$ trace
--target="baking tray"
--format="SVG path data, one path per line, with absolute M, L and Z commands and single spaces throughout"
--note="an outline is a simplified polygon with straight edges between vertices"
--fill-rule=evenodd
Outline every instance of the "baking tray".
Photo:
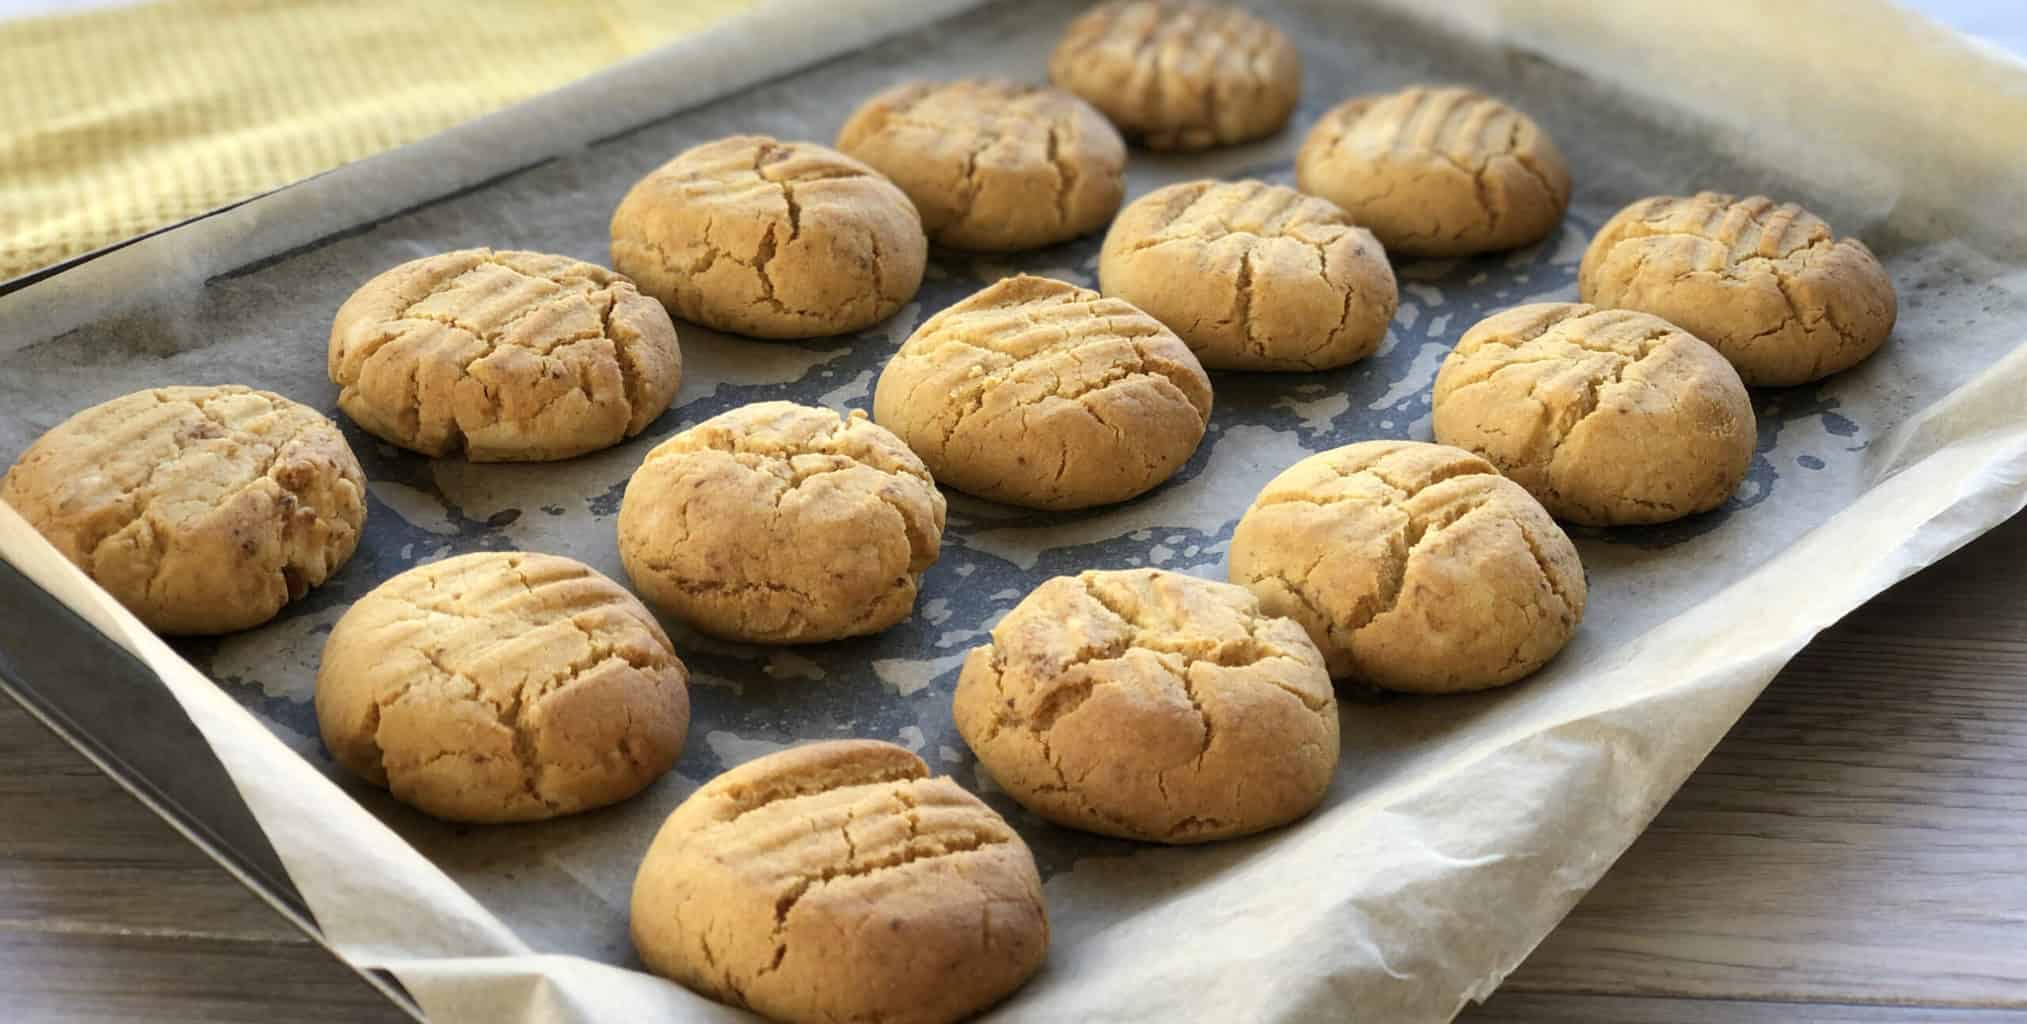
M 1341 97 L 1421 80 L 1465 81 L 1511 99 L 1541 120 L 1570 158 L 1578 190 L 1568 222 L 1544 244 L 1484 258 L 1401 265 L 1403 309 L 1381 354 L 1350 369 L 1307 375 L 1218 374 L 1211 436 L 1173 482 L 1138 501 L 1086 514 L 1039 515 L 953 496 L 949 534 L 912 619 L 881 637 L 776 651 L 719 644 L 672 628 L 695 676 L 692 736 L 677 772 L 632 803 L 555 823 L 484 831 L 437 824 L 340 775 L 319 746 L 306 687 L 324 631 L 349 602 L 410 564 L 463 551 L 523 547 L 579 557 L 622 581 L 610 529 L 621 486 L 648 447 L 679 428 L 748 401 L 775 398 L 864 407 L 880 365 L 916 322 L 1001 275 L 1022 270 L 1091 283 L 1098 238 L 1009 258 L 936 252 L 922 293 L 897 319 L 856 336 L 803 343 L 749 342 L 680 324 L 688 375 L 676 405 L 641 437 L 609 452 L 543 467 L 434 463 L 377 443 L 337 414 L 320 355 L 332 311 L 357 284 L 402 259 L 468 245 L 543 249 L 604 263 L 604 219 L 632 180 L 687 145 L 740 130 L 827 141 L 856 102 L 899 78 L 987 73 L 1039 78 L 1046 48 L 1077 5 L 1045 1 L 978 10 L 692 108 L 590 135 L 556 153 L 435 140 L 280 192 L 41 280 L 11 297 L 28 341 L 0 348 L 0 455 L 12 456 L 65 412 L 147 384 L 238 381 L 291 394 L 341 422 L 373 485 L 366 537 L 350 565 L 268 627 L 227 639 L 178 643 L 175 652 L 418 853 L 512 936 L 466 949 L 439 934 L 412 950 L 348 915 L 353 887 L 305 864 L 307 828 L 257 789 L 238 721 L 146 684 L 164 660 L 116 634 L 90 666 L 51 658 L 48 638 L 106 627 L 60 614 L 81 599 L 0 575 L 1 610 L 27 627 L 0 637 L 0 679 L 13 694 L 355 967 L 394 970 L 442 1020 L 496 1013 L 512 978 L 549 977 L 588 1020 L 586 979 L 634 978 L 575 965 L 633 965 L 613 891 L 668 808 L 717 770 L 799 738 L 858 734 L 902 741 L 1009 813 L 1048 876 L 1059 938 L 1049 971 L 1007 1009 L 1013 1015 L 1296 1016 L 1359 1004 L 1392 1019 L 1440 1018 L 1497 983 L 1623 848 L 1786 657 L 1839 613 L 2020 507 L 2018 422 L 1989 407 L 2022 372 L 2017 350 L 2027 312 L 2021 240 L 1893 188 L 1894 168 L 1849 165 L 1830 145 L 1793 160 L 1720 116 L 1639 95 L 1595 49 L 1579 58 L 1545 14 L 1506 22 L 1469 13 L 1436 25 L 1382 5 L 1293 0 L 1262 6 L 1302 43 L 1309 68 L 1291 129 L 1264 143 L 1190 157 L 1133 154 L 1129 196 L 1184 178 L 1254 176 L 1287 183 L 1299 133 Z M 1285 833 L 1193 851 L 1161 851 L 1051 828 L 1023 814 L 977 771 L 947 715 L 958 661 L 992 621 L 1039 580 L 1064 572 L 1150 563 L 1218 577 L 1232 523 L 1262 482 L 1305 453 L 1371 437 L 1428 437 L 1428 385 L 1447 347 L 1482 314 L 1516 302 L 1573 297 L 1574 267 L 1591 230 L 1632 197 L 1706 186 L 1795 197 L 1876 246 L 1901 288 L 1903 324 L 1883 354 L 1829 383 L 1756 395 L 1760 446 L 1745 487 L 1719 512 L 1658 528 L 1575 532 L 1593 580 L 1592 611 L 1570 650 L 1538 679 L 1509 691 L 1447 700 L 1345 698 L 1345 764 L 1325 812 Z M 1224 894 L 1324 869 L 1326 884 L 1227 936 L 1130 972 L 1116 965 L 1122 942 L 1172 931 L 1232 903 Z M 462 176 L 416 202 L 300 238 L 316 206 L 378 185 L 399 196 L 398 169 L 435 160 Z M 207 272 L 96 310 L 87 300 L 118 259 L 184 261 Z M 1761 570 L 1843 542 L 1852 548 L 1798 597 Z M 1426 864 L 1363 839 L 1374 820 L 1464 866 L 1418 876 Z M 1263 972 L 1262 930 L 1317 938 L 1315 954 Z M 609 92 L 577 87 L 547 106 L 548 123 L 599 107 Z M 177 748 L 229 748 L 228 763 L 174 763 Z M 1605 23 L 1586 44 L 1640 65 Z M 1457 920 L 1462 907 L 1505 908 L 1500 922 Z M 1364 874 L 1397 874 L 1426 889 L 1377 888 Z M 1487 806 L 1449 805 L 1462 785 L 1487 796 Z M 1177 977 L 1228 979 L 1212 996 Z M 1476 830 L 1492 845 L 1457 846 L 1457 833 Z M 163 728 L 182 713 L 197 737 Z

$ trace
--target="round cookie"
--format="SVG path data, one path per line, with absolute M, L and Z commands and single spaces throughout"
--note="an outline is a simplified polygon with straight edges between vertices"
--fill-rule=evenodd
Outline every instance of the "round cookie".
M 1270 481 L 1238 523 L 1230 548 L 1230 578 L 1254 591 L 1266 613 L 1289 616 L 1302 624 L 1324 655 L 1331 675 L 1394 690 L 1433 693 L 1475 690 L 1513 682 L 1535 671 L 1564 647 L 1582 616 L 1587 588 L 1576 550 L 1562 530 L 1530 495 L 1477 455 L 1447 446 L 1403 441 L 1368 441 L 1305 458 Z
M 881 373 L 874 397 L 875 418 L 917 451 L 940 483 L 995 501 L 1051 510 L 1075 509 L 1126 500 L 1163 483 L 1192 456 L 1205 432 L 1212 401 L 1210 381 L 1188 348 L 1162 324 L 1125 302 L 1056 280 L 1022 275 L 1003 279 L 930 318 L 900 347 Z
M 610 221 L 613 265 L 679 317 L 717 329 L 764 338 L 791 339 L 841 334 L 868 327 L 894 314 L 915 295 L 925 271 L 927 247 L 920 216 L 905 194 L 865 164 L 826 147 L 759 136 L 736 136 L 692 147 L 643 178 L 625 196 Z
M 666 312 L 618 274 L 579 260 L 531 252 L 467 249 L 414 260 L 382 273 L 357 290 L 336 314 L 329 341 L 328 374 L 340 388 L 338 406 L 363 429 L 393 444 L 436 458 L 462 454 L 473 462 L 558 460 L 602 449 L 640 433 L 667 408 L 679 388 L 682 367 L 675 329 Z
M 1744 479 L 1756 448 L 1756 422 L 1750 399 L 1735 370 L 1712 347 L 1659 317 L 1627 310 L 1604 310 L 1576 303 L 1543 303 L 1516 307 L 1490 316 L 1465 333 L 1437 373 L 1432 399 L 1435 440 L 1480 454 L 1532 494 L 1557 519 L 1598 526 L 1665 522 L 1722 505 Z
M 908 82 L 886 90 L 860 106 L 839 132 L 837 148 L 887 175 L 915 203 L 930 241 L 957 248 L 986 251 L 1018 251 L 1052 245 L 1099 229 L 1117 209 L 1124 195 L 1125 146 L 1116 129 L 1092 106 L 1063 90 L 981 77 L 949 82 Z
M 1568 206 L 1572 185 L 1566 163 L 1554 144 L 1531 118 L 1501 102 L 1468 89 L 1415 87 L 1397 93 L 1354 98 L 1323 114 L 1298 151 L 1296 167 L 1299 188 L 1337 203 L 1396 255 L 1441 257 L 1515 248 L 1541 240 L 1554 230 Z
M 1690 197 L 1652 197 L 1633 203 L 1614 216 L 1594 237 L 1579 268 L 1579 293 L 1585 303 L 1645 311 L 1670 321 L 1712 345 L 1731 362 L 1748 386 L 1790 386 L 1817 380 L 1855 365 L 1873 354 L 1889 337 L 1897 316 L 1897 298 L 1886 271 L 1861 240 L 1835 237 L 1826 223 L 1796 204 L 1778 204 L 1762 195 L 1744 198 L 1704 191 Z
M 1099 264 L 1100 290 L 1135 304 L 1175 330 L 1208 368 L 1245 370 L 1308 371 L 1342 366 L 1370 356 L 1381 343 L 1398 303 L 1395 277 L 1378 241 L 1334 204 L 1284 187 L 1249 180 L 1236 182 L 1199 181 L 1165 186 L 1133 202 L 1119 216 L 1105 238 Z
M 1235 7 L 1192 0 L 1116 0 L 1089 11 L 1071 23 L 1048 64 L 1051 81 L 1090 102 L 1127 135 L 1153 150 L 1197 150 L 1255 140 L 1279 131 L 1294 110 L 1302 87 L 1301 57 L 1291 40 L 1274 25 Z
M 991 630 L 991 641 L 968 654 L 955 692 L 954 715 L 959 731 L 998 785 L 1031 811 L 1055 823 L 1092 832 L 1154 842 L 1197 843 L 1254 833 L 1298 819 L 1322 801 L 1340 754 L 1336 702 L 1322 656 L 1298 623 L 1269 614 L 1242 588 L 1164 570 L 1138 569 L 1052 578 L 1031 593 Z
M 738 407 L 679 433 L 652 450 L 627 483 L 618 518 L 619 555 L 635 586 L 648 600 L 701 632 L 726 639 L 764 643 L 811 643 L 879 632 L 908 616 L 923 573 L 939 554 L 946 504 L 921 460 L 897 437 L 854 409 L 847 418 L 829 410 L 776 401 Z
M 689 718 L 687 672 L 660 627 L 639 601 L 613 581 L 571 559 L 522 552 L 483 552 L 414 567 L 382 583 L 346 611 L 326 640 L 316 681 L 315 708 L 324 744 L 343 767 L 426 813 L 452 821 L 487 823 L 539 820 L 611 804 L 635 794 L 673 767 L 684 744 Z
M 900 747 L 867 739 L 811 743 L 762 757 L 726 772 L 697 790 L 671 814 L 654 840 L 636 875 L 631 904 L 632 939 L 646 967 L 711 998 L 787 1022 L 879 1021 L 888 1024 L 944 1024 L 970 1016 L 1014 992 L 1042 965 L 1050 938 L 1038 873 L 1029 850 L 1001 817 L 947 777 L 931 778 L 924 761 Z
M 284 605 L 324 582 L 352 556 L 365 519 L 365 483 L 360 466 L 336 426 L 314 410 L 275 394 L 236 386 L 159 388 L 130 394 L 79 412 L 35 441 L 0 481 L 0 501 L 6 502 L 63 554 L 154 631 L 171 635 L 217 634 L 250 628 L 271 619 Z

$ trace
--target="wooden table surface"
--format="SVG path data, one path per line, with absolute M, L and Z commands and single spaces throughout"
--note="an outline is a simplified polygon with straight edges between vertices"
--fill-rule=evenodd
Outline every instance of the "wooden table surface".
M 1563 1022 L 2027 1022 L 2027 586 L 2027 516 L 2021 516 L 1875 600 L 1818 638 L 1774 683 L 1595 890 L 1487 1004 L 1466 1012 L 1464 1021 Z M 0 1011 L 4 1021 L 394 1021 L 405 1019 L 18 708 L 0 699 Z

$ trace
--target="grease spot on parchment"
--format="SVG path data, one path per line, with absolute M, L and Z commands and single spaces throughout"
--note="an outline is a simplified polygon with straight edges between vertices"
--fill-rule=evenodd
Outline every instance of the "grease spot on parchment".
M 390 481 L 372 480 L 368 482 L 368 491 L 413 527 L 432 534 L 450 536 L 458 534 L 458 528 L 449 511 L 438 498 L 419 489 Z
M 1311 430 L 1324 430 L 1331 427 L 1336 417 L 1349 410 L 1351 402 L 1347 395 L 1340 393 L 1317 398 L 1304 400 L 1291 396 L 1284 396 L 1273 403 L 1278 407 L 1289 409 L 1300 418 L 1304 427 Z
M 210 662 L 210 674 L 227 682 L 257 685 L 265 696 L 304 702 L 314 699 L 314 674 L 326 636 L 349 605 L 336 605 L 281 620 L 261 629 L 232 634 L 220 639 Z
M 714 730 L 707 733 L 705 739 L 709 748 L 722 764 L 727 767 L 786 749 L 793 744 L 766 740 L 744 738 L 723 730 Z
M 1538 262 L 1541 252 L 1552 243 L 1553 247 L 1546 260 L 1550 265 L 1569 266 L 1579 264 L 1591 238 L 1587 231 L 1566 219 L 1559 225 L 1559 229 L 1552 242 L 1548 240 L 1510 252 L 1504 264 L 1510 269 L 1528 266 Z
M 910 696 L 928 688 L 935 679 L 958 668 L 969 652 L 962 651 L 931 659 L 876 659 L 871 663 L 875 673 L 885 686 L 900 696 Z
M 1369 404 L 1368 408 L 1375 410 L 1387 409 L 1430 390 L 1442 362 L 1450 350 L 1449 346 L 1431 341 L 1420 346 L 1403 377 L 1393 382 L 1382 396 Z
M 609 451 L 575 459 L 541 463 L 477 464 L 458 459 L 434 460 L 430 467 L 431 479 L 441 494 L 468 518 L 487 522 L 509 509 L 553 504 L 563 506 L 584 502 L 585 495 L 597 495 L 611 487 L 615 478 L 623 483 L 641 456 L 619 457 Z M 561 530 L 570 528 L 565 520 L 557 520 Z M 528 524 L 539 530 L 550 524 Z
M 981 798 L 1004 792 L 997 784 L 981 762 L 975 762 L 973 766 L 973 789 Z
M 902 307 L 896 314 L 867 333 L 866 337 L 877 338 L 889 348 L 897 348 L 912 334 L 922 317 L 922 304 L 918 301 L 911 301 Z
M 824 393 L 819 400 L 819 404 L 842 414 L 854 407 L 864 408 L 874 374 L 871 370 L 863 370 L 844 385 Z
M 799 381 L 817 367 L 850 354 L 850 347 L 819 349 L 788 342 L 769 342 L 740 339 L 685 323 L 680 329 L 679 343 L 683 357 L 684 379 L 673 407 L 677 409 L 714 396 L 722 386 L 784 384 Z
M 737 696 L 743 696 L 746 687 L 740 681 L 711 673 L 700 671 L 691 665 L 690 669 L 689 682 L 691 687 L 709 687 L 728 691 Z
M 941 631 L 933 645 L 938 649 L 946 649 L 986 637 L 1010 611 L 1010 606 L 989 610 L 972 628 L 952 629 Z M 993 599 L 1000 599 L 997 594 Z
M 1575 283 L 1567 283 L 1555 288 L 1522 296 L 1511 304 L 1517 306 L 1539 303 L 1558 302 L 1578 302 L 1578 292 Z
M 772 652 L 768 656 L 764 671 L 770 678 L 778 679 L 824 680 L 827 675 L 825 669 L 817 662 L 801 655 L 787 652 Z

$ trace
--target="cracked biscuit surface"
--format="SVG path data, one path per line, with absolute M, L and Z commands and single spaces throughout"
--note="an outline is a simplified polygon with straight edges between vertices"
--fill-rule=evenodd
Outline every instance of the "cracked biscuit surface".
M 1235 182 L 1195 181 L 1163 187 L 1129 204 L 1107 233 L 1099 260 L 1100 291 L 1128 300 L 1172 328 L 1207 367 L 1218 369 L 1308 371 L 1342 366 L 1370 356 L 1380 344 L 1398 304 L 1396 281 L 1379 241 L 1333 203 L 1287 188 L 1250 180 Z
M 789 1022 L 879 1021 L 888 1024 L 942 1024 L 977 1013 L 1019 988 L 1043 963 L 1050 937 L 1038 873 L 1027 847 L 1000 816 L 947 777 L 932 778 L 920 757 L 892 744 L 867 740 L 812 742 L 736 766 L 700 788 L 672 813 L 655 838 L 636 875 L 630 916 L 633 941 L 646 967 L 711 998 Z
M 636 587 L 649 601 L 707 635 L 758 643 L 811 643 L 879 632 L 908 616 L 923 573 L 939 554 L 946 505 L 925 465 L 900 439 L 856 410 L 843 417 L 830 410 L 777 401 L 742 406 L 708 420 L 657 445 L 627 483 L 618 518 L 619 555 Z
M 613 581 L 571 559 L 523 552 L 482 552 L 415 567 L 384 582 L 348 609 L 326 641 L 316 681 L 315 708 L 324 744 L 345 768 L 426 813 L 448 820 L 487 823 L 539 820 L 602 806 L 630 797 L 665 773 L 680 755 L 688 725 L 687 673 L 662 630 L 638 600 Z
M 1731 495 L 1748 472 L 1757 438 L 1753 407 L 1738 374 L 1715 349 L 1680 328 L 1651 314 L 1570 303 L 1543 303 L 1517 307 L 1490 316 L 1466 332 L 1438 372 L 1432 398 L 1435 440 L 1475 452 L 1530 492 L 1558 519 L 1596 526 L 1663 522 L 1718 507 Z
M 1649 197 L 1620 210 L 1594 237 L 1579 268 L 1579 297 L 1596 305 L 1640 310 L 1662 317 L 1711 344 L 1732 363 L 1748 386 L 1790 386 L 1816 380 L 1858 364 L 1878 349 L 1890 335 L 1897 315 L 1897 297 L 1885 269 L 1861 240 L 1835 237 L 1826 223 L 1796 204 L 1706 192 L 1688 197 Z
M 958 730 L 997 783 L 1031 811 L 1058 824 L 1103 834 L 1163 843 L 1196 843 L 1250 834 L 1298 819 L 1321 802 L 1340 755 L 1337 706 L 1322 656 L 1298 623 L 1269 613 L 1243 588 L 1154 568 L 1055 577 L 1034 590 L 992 630 L 991 641 L 968 654 L 953 702 Z
M 887 175 L 915 204 L 931 242 L 979 251 L 1020 251 L 1054 244 L 1100 229 L 1117 209 L 1124 195 L 1125 146 L 1116 129 L 1091 105 L 1063 90 L 998 79 L 979 78 L 945 82 L 908 82 L 889 89 L 864 103 L 841 128 L 837 148 Z
M 1279 28 L 1238 8 L 1195 0 L 1116 0 L 1093 9 L 1072 22 L 1050 58 L 1050 81 L 1089 101 L 1127 135 L 1154 150 L 1196 150 L 1254 140 L 1278 131 L 1294 111 L 1303 81 L 1299 51 Z
M 737 135 L 688 149 L 632 186 L 616 210 L 610 224 L 613 265 L 679 317 L 717 329 L 763 338 L 808 338 L 856 331 L 892 316 L 917 292 L 926 266 L 927 243 L 916 207 L 895 185 L 862 162 L 820 145 Z
M 1450 446 L 1403 441 L 1368 441 L 1302 459 L 1268 483 L 1235 528 L 1229 556 L 1231 580 L 1250 588 L 1267 612 L 1299 621 L 1322 651 L 1333 678 L 1350 678 L 1390 690 L 1435 693 L 1474 690 L 1514 682 L 1541 667 L 1567 643 L 1583 613 L 1587 586 L 1574 545 L 1535 499 L 1477 455 Z
M 1001 280 L 930 318 L 905 342 L 883 369 L 874 398 L 875 419 L 905 440 L 942 484 L 992 500 L 1041 509 L 1074 509 L 1126 500 L 1163 483 L 1191 457 L 1204 434 L 1212 402 L 1210 381 L 1188 348 L 1159 322 L 1127 303 L 1053 279 L 1022 275 Z
M 1572 184 L 1565 160 L 1550 139 L 1531 118 L 1500 101 L 1461 87 L 1415 87 L 1391 94 L 1353 98 L 1325 113 L 1311 130 L 1296 156 L 1298 187 L 1342 206 L 1355 222 L 1371 230 L 1392 254 L 1439 257 L 1508 249 L 1536 242 L 1553 231 L 1568 205 Z
M 389 442 L 436 458 L 462 454 L 471 461 L 538 461 L 562 459 L 605 448 L 640 433 L 669 406 L 680 384 L 682 365 L 674 326 L 665 311 L 618 274 L 579 260 L 531 252 L 469 249 L 414 260 L 386 271 L 362 286 L 338 311 L 330 335 L 327 373 L 340 390 L 338 404 L 360 427 Z
M 152 629 L 167 635 L 222 634 L 259 625 L 335 573 L 353 555 L 365 517 L 365 483 L 360 466 L 336 426 L 314 410 L 275 394 L 236 386 L 159 388 L 130 394 L 80 412 L 35 440 L 0 482 L 0 497 L 69 559 Z

